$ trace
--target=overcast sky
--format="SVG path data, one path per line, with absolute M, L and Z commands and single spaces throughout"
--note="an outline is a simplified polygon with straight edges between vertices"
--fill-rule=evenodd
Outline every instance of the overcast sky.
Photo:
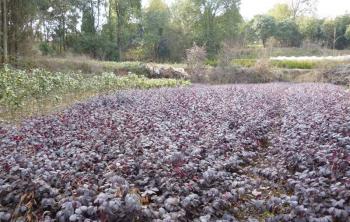
M 249 19 L 253 17 L 254 15 L 259 14 L 265 13 L 277 3 L 284 3 L 289 1 L 287 0 L 241 0 L 241 13 L 244 18 Z M 320 17 L 333 17 L 347 13 L 350 13 L 350 0 L 318 0 L 318 8 L 317 15 Z M 147 5 L 149 0 L 143 0 L 143 5 Z M 164 0 L 169 3 L 176 1 L 177 0 Z

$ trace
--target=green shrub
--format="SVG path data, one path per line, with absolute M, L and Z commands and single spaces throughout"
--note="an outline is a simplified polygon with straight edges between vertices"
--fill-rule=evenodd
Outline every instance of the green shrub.
M 208 59 L 205 61 L 205 65 L 212 66 L 212 67 L 216 67 L 218 65 L 218 61 L 215 59 Z
M 55 51 L 54 50 L 49 44 L 50 43 L 44 42 L 43 42 L 39 45 L 39 49 L 42 54 L 42 55 L 46 56 L 49 55 L 53 55 Z

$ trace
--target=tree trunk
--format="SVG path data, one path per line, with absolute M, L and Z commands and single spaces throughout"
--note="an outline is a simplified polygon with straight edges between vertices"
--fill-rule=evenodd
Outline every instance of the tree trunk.
M 63 32 L 62 41 L 63 51 L 67 50 L 66 49 L 66 20 L 64 15 L 63 17 Z
M 118 53 L 118 57 L 119 61 L 121 61 L 123 60 L 122 56 L 122 25 L 123 27 L 122 20 L 123 19 L 118 4 L 118 2 L 116 6 L 117 22 L 117 41 Z
M 19 4 L 18 0 L 13 0 L 13 4 L 12 7 L 14 11 L 12 12 L 13 14 L 13 22 L 14 24 L 12 28 L 12 40 L 13 47 L 10 54 L 15 60 L 15 61 L 17 60 L 18 50 L 18 40 L 19 34 L 18 36 L 19 28 Z
M 118 19 L 117 26 L 117 39 L 118 55 L 119 61 L 122 61 L 122 38 L 121 40 L 122 31 L 121 33 L 122 25 L 120 21 L 119 20 L 121 19 Z
M 4 18 L 3 14 L 4 15 L 3 5 L 3 1 L 0 1 L 0 34 L 1 32 L 0 37 L 0 41 L 1 45 L 0 43 L 1 53 L 1 62 L 3 62 L 3 37 L 4 39 L 3 32 Z
M 101 17 L 100 8 L 101 0 L 98 0 L 97 3 L 97 26 L 96 30 L 98 30 L 100 25 L 100 15 Z
M 112 33 L 113 28 L 112 25 L 113 24 L 112 21 L 112 5 L 110 1 L 108 4 L 108 25 L 109 35 L 109 39 L 110 41 L 114 41 L 113 37 L 114 37 Z
M 2 13 L 3 19 L 3 60 L 5 64 L 8 63 L 8 30 L 7 13 L 7 0 L 3 0 L 3 15 Z

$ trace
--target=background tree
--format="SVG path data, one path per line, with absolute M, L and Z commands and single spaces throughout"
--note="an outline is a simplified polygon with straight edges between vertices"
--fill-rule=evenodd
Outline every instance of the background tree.
M 275 36 L 276 30 L 276 23 L 275 19 L 271 16 L 265 15 L 258 15 L 253 18 L 251 25 L 253 31 L 256 35 L 262 42 L 264 47 L 266 47 L 267 40 L 271 37 Z
M 349 42 L 350 40 L 350 25 L 348 25 L 345 35 L 345 36 Z
M 169 58 L 169 45 L 168 40 L 166 37 L 169 30 L 170 16 L 170 12 L 168 7 L 166 3 L 162 0 L 151 0 L 149 6 L 145 10 L 143 21 L 144 23 L 145 34 L 144 36 L 146 49 L 151 57 L 157 61 L 162 60 Z
M 92 1 L 88 1 L 83 4 L 82 9 L 82 23 L 81 30 L 83 34 L 92 35 L 94 35 L 96 32 L 95 22 L 94 9 L 94 2 L 91 0 Z
M 222 28 L 231 29 L 228 33 L 232 33 L 232 28 L 234 28 L 237 24 L 241 22 L 241 17 L 239 11 L 240 0 L 194 0 L 201 13 L 200 16 L 200 26 L 201 30 L 200 39 L 201 43 L 206 45 L 208 54 L 208 57 L 214 57 L 217 53 L 220 48 L 220 41 L 228 35 L 222 34 L 226 31 Z M 222 21 L 226 21 L 226 25 L 220 25 L 220 23 L 223 24 Z M 228 20 L 224 17 L 232 19 L 228 24 Z
M 335 38 L 334 34 L 336 30 L 336 24 L 334 20 L 328 19 L 326 21 L 325 19 L 322 25 L 323 41 L 323 45 L 324 45 L 330 48 L 333 48 L 333 43 Z
M 306 40 L 317 44 L 321 44 L 324 36 L 322 29 L 323 20 L 312 17 L 303 17 L 298 20 L 298 26 L 303 38 L 303 40 Z
M 8 21 L 7 17 L 8 15 L 7 4 L 7 0 L 2 0 L 1 5 L 2 24 L 2 30 L 3 48 L 3 61 L 5 64 L 8 63 Z
M 311 14 L 315 11 L 317 3 L 317 0 L 290 0 L 290 2 L 289 7 L 292 13 L 292 17 L 295 21 L 297 18 L 298 17 L 307 14 Z
M 281 4 L 276 4 L 273 8 L 269 10 L 267 14 L 273 17 L 278 21 L 281 21 L 289 19 L 293 17 L 293 13 L 288 4 L 279 3 Z
M 288 4 L 277 4 L 265 15 L 255 16 L 251 21 L 243 21 L 239 11 L 240 0 L 185 0 L 173 1 L 173 5 L 167 5 L 165 0 L 150 0 L 148 7 L 141 8 L 141 0 L 0 0 L 1 34 L 1 48 L 2 60 L 13 62 L 22 57 L 35 56 L 39 48 L 43 55 L 63 55 L 67 53 L 72 53 L 87 55 L 95 59 L 116 61 L 127 60 L 163 61 L 180 62 L 184 60 L 187 49 L 195 43 L 201 47 L 205 47 L 208 53 L 208 62 L 214 61 L 225 42 L 235 46 L 240 45 L 256 44 L 257 39 L 261 41 L 265 47 L 268 38 L 273 37 L 286 47 L 298 47 L 304 41 L 317 44 L 324 47 L 340 49 L 350 48 L 349 30 L 350 20 L 350 15 L 339 16 L 333 19 L 318 19 L 310 13 L 315 7 L 315 0 L 290 0 Z
M 293 20 L 288 19 L 277 23 L 276 28 L 275 38 L 278 40 L 283 47 L 297 47 L 301 46 L 302 42 L 302 34 L 301 34 L 297 25 Z
M 123 59 L 123 49 L 124 51 L 123 45 L 125 48 L 125 44 L 127 44 L 124 33 L 125 33 L 126 26 L 130 25 L 131 22 L 137 20 L 140 14 L 141 6 L 141 0 L 110 0 L 110 4 L 115 7 L 116 16 L 117 24 L 117 40 L 118 54 L 118 58 L 121 62 Z
M 197 3 L 191 0 L 180 0 L 176 1 L 171 5 L 170 10 L 171 15 L 168 35 L 170 52 L 170 59 L 179 62 L 183 60 L 186 56 L 186 50 L 192 47 L 194 42 L 199 42 L 201 31 L 198 27 L 200 27 L 200 23 L 201 13 Z
M 344 49 L 350 46 L 350 43 L 346 36 L 347 29 L 350 23 L 350 13 L 349 15 L 345 15 L 336 17 L 335 20 L 335 30 L 334 34 L 335 38 L 334 39 L 334 43 L 333 47 L 339 50 Z

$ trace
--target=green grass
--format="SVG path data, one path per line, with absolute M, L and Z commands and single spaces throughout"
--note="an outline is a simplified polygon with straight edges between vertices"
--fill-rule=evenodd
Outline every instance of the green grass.
M 326 65 L 329 66 L 336 64 L 337 64 L 337 62 L 319 61 L 296 61 L 284 60 L 286 61 L 278 60 L 270 60 L 269 62 L 271 66 L 271 67 L 275 68 L 286 69 L 315 69 Z M 239 66 L 248 68 L 250 67 L 254 67 L 257 61 L 256 59 L 234 59 L 232 63 Z
M 215 59 L 208 59 L 205 61 L 205 65 L 209 66 L 214 67 L 218 66 L 218 61 Z
M 235 65 L 237 65 L 242 67 L 251 68 L 249 67 L 254 67 L 257 61 L 256 59 L 236 59 L 231 62 Z
M 274 60 L 272 61 L 271 62 L 272 66 L 277 68 L 290 69 L 312 69 L 317 68 L 317 67 L 320 62 L 310 61 L 286 61 Z

